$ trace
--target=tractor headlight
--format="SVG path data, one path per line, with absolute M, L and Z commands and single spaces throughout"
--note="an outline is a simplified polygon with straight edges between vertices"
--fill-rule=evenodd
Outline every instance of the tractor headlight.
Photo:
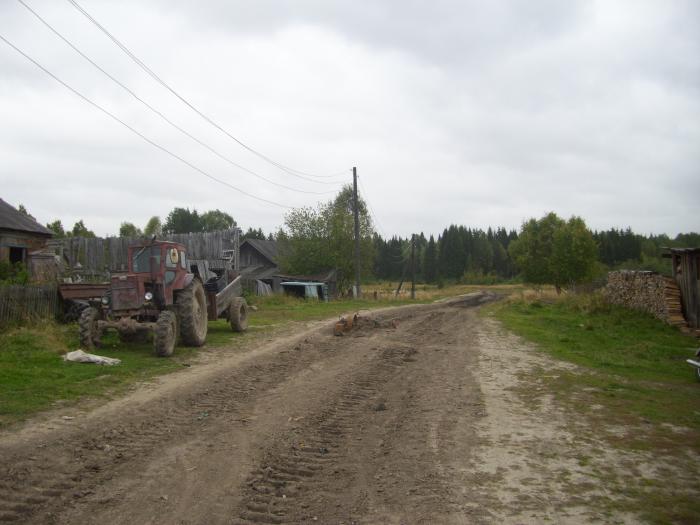
M 150 292 L 146 292 L 144 297 L 147 302 L 152 300 L 153 298 L 153 293 L 149 291 Z
M 106 306 L 107 305 L 109 304 L 109 297 L 107 296 L 103 296 L 101 299 L 101 303 Z

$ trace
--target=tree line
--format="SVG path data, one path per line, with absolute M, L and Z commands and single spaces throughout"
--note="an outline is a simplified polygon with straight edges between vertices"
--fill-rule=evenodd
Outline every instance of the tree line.
M 487 284 L 517 280 L 538 284 L 554 284 L 558 289 L 602 276 L 610 269 L 652 270 L 665 274 L 670 274 L 670 264 L 660 256 L 665 247 L 700 247 L 700 233 L 682 233 L 671 239 L 668 235 L 641 235 L 628 228 L 591 231 L 580 216 L 563 219 L 552 213 L 526 221 L 518 231 L 501 227 L 483 229 L 451 224 L 435 237 L 422 232 L 409 237 L 393 236 L 385 239 L 376 232 L 367 205 L 361 197 L 359 203 L 361 250 L 361 274 L 365 280 L 374 279 L 396 281 L 409 278 L 413 272 L 420 283 L 439 284 L 447 282 Z M 248 227 L 242 238 L 274 240 L 278 242 L 279 264 L 283 272 L 294 274 L 314 274 L 338 268 L 342 286 L 350 285 L 354 275 L 354 231 L 352 186 L 345 186 L 334 199 L 316 206 L 294 209 L 285 216 L 284 225 L 275 233 L 266 233 L 260 228 Z M 175 207 L 162 222 L 159 216 L 152 216 L 142 229 L 130 222 L 122 222 L 118 234 L 123 237 L 149 236 L 172 233 L 208 232 L 236 227 L 238 222 L 229 214 L 217 209 L 200 213 L 195 209 Z M 70 236 L 95 237 L 94 233 L 79 219 L 69 231 L 57 220 L 46 225 L 58 237 Z M 32 217 L 21 204 L 18 210 Z
M 374 238 L 375 258 L 373 268 L 375 277 L 385 280 L 398 280 L 407 277 L 409 272 L 414 272 L 419 281 L 429 283 L 435 283 L 444 279 L 463 282 L 480 282 L 512 279 L 517 272 L 508 252 L 509 244 L 518 237 L 515 230 L 508 231 L 502 227 L 484 230 L 457 225 L 450 225 L 436 238 L 432 234 L 428 239 L 423 233 L 405 238 L 395 236 L 387 240 L 376 234 Z
M 557 290 L 603 277 L 608 270 L 619 268 L 654 270 L 666 274 L 670 274 L 670 265 L 661 256 L 664 247 L 700 246 L 700 233 L 680 234 L 673 239 L 665 235 L 640 235 L 627 228 L 592 232 L 581 217 L 562 218 L 551 212 L 540 218 L 532 218 L 523 223 L 519 231 L 502 227 L 483 229 L 454 224 L 447 227 L 436 238 L 420 233 L 408 237 L 394 236 L 385 239 L 375 231 L 366 203 L 360 197 L 361 272 L 365 280 L 374 279 L 397 281 L 415 275 L 418 282 L 442 284 L 447 281 L 460 283 L 487 284 L 517 280 L 537 284 L 553 284 Z M 286 215 L 284 225 L 277 235 L 282 270 L 294 274 L 313 274 L 332 268 L 341 269 L 341 287 L 353 282 L 355 267 L 353 250 L 352 189 L 346 185 L 335 199 L 312 208 L 296 209 Z
M 154 235 L 209 232 L 231 229 L 237 227 L 237 223 L 231 215 L 218 209 L 208 211 L 200 213 L 195 209 L 176 207 L 166 216 L 164 223 L 159 216 L 152 216 L 141 229 L 132 222 L 125 221 L 121 223 L 118 234 L 119 237 L 138 237 L 143 236 L 150 237 Z M 70 237 L 96 237 L 95 233 L 86 227 L 83 220 L 76 221 L 72 229 L 65 229 L 61 221 L 58 219 L 45 225 L 57 238 Z M 262 229 L 249 227 L 247 231 L 243 233 L 243 238 L 266 239 L 273 239 L 272 234 L 266 236 Z M 30 216 L 24 206 L 20 204 L 18 210 Z

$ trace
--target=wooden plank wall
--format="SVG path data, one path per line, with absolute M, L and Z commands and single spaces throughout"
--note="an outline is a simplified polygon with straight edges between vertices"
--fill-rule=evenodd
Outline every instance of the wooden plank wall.
M 693 253 L 686 253 L 678 255 L 674 254 L 674 276 L 681 292 L 681 300 L 686 321 L 691 328 L 700 328 L 700 284 L 698 267 L 700 255 Z M 680 268 L 680 272 L 676 271 Z
M 143 238 L 122 238 L 116 237 L 104 238 L 91 238 L 69 237 L 61 239 L 53 239 L 49 244 L 59 253 L 70 268 L 74 269 L 78 267 L 78 263 L 86 275 L 102 275 L 108 272 L 123 271 L 127 270 L 127 261 L 128 245 L 143 242 Z M 224 250 L 235 250 L 235 261 L 238 260 L 238 249 L 240 241 L 240 230 L 233 229 L 213 232 L 164 235 L 161 239 L 182 243 L 186 248 L 188 257 L 192 259 L 221 259 Z
M 57 287 L 54 283 L 44 285 L 14 285 L 0 286 L 0 327 L 26 322 L 55 319 L 61 311 L 62 306 L 58 296 Z

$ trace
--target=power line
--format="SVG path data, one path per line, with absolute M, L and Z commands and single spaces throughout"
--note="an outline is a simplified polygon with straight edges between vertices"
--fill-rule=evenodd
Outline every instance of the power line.
M 362 182 L 361 177 L 358 177 L 359 184 L 362 191 L 362 193 L 367 204 L 371 214 L 380 230 L 384 238 L 386 238 L 386 233 L 379 220 L 378 219 L 373 207 L 367 196 L 367 192 Z
M 138 136 L 146 142 L 210 179 L 249 197 L 281 208 L 289 209 L 292 207 L 257 196 L 230 184 L 212 175 L 176 154 L 150 139 L 122 120 L 66 83 L 47 69 L 42 65 L 13 44 L 0 33 L 0 39 L 44 72 L 73 93 Z
M 269 179 L 264 176 L 237 163 L 210 146 L 172 121 L 161 112 L 140 97 L 132 90 L 104 69 L 79 49 L 61 33 L 52 26 L 33 9 L 22 0 L 16 0 L 22 5 L 50 30 L 61 39 L 85 60 L 128 93 L 135 99 L 168 124 L 192 140 L 233 166 L 269 183 L 282 188 L 300 193 L 316 195 L 323 195 L 336 192 L 334 190 L 319 192 L 304 190 L 285 185 Z
M 66 0 L 72 5 L 111 40 L 118 47 L 142 69 L 157 82 L 170 92 L 207 122 L 244 148 L 262 159 L 289 174 L 305 180 L 322 184 L 326 184 L 335 185 L 340 182 L 328 182 L 315 180 L 312 178 L 331 178 L 337 175 L 316 175 L 291 168 L 274 160 L 251 147 L 236 137 L 196 107 L 162 79 L 148 66 L 142 61 L 93 17 L 81 6 L 74 0 Z

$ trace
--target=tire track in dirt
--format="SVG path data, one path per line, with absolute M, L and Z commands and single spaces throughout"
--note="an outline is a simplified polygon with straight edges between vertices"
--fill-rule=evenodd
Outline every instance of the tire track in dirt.
M 408 361 L 415 350 L 411 347 L 393 347 L 381 351 L 378 357 L 348 379 L 347 383 L 329 407 L 314 417 L 315 424 L 299 435 L 293 444 L 283 443 L 281 451 L 270 451 L 249 478 L 243 501 L 244 510 L 240 514 L 240 523 L 273 524 L 301 521 L 314 518 L 303 509 L 309 505 L 303 499 L 318 487 L 317 475 L 337 464 L 344 455 L 342 442 L 355 431 L 359 412 L 366 411 L 366 405 L 378 396 L 382 383 Z
M 444 448 L 451 453 L 458 448 L 455 436 L 456 421 L 465 404 L 455 402 L 465 393 L 459 391 L 473 379 L 464 372 L 465 361 L 475 360 L 461 345 L 465 335 L 459 327 L 465 317 L 465 310 L 442 306 L 402 318 L 400 330 L 375 336 L 370 342 L 376 354 L 373 359 L 347 377 L 345 385 L 327 407 L 313 415 L 310 424 L 292 438 L 268 445 L 261 460 L 246 482 L 237 524 L 278 524 L 314 521 L 338 523 L 398 523 L 397 515 L 417 517 L 406 509 L 434 508 L 454 502 L 458 497 L 452 486 L 454 479 Z M 481 411 L 470 411 L 467 417 L 481 417 Z M 466 459 L 469 442 L 462 447 Z M 478 389 L 466 393 L 479 397 Z M 431 523 L 432 514 L 423 522 Z
M 331 357 L 323 355 L 327 345 L 299 343 L 289 350 L 283 351 L 217 377 L 208 385 L 202 385 L 181 399 L 166 398 L 160 400 L 140 414 L 130 414 L 114 423 L 74 431 L 72 435 L 28 452 L 24 446 L 1 450 L 2 464 L 0 471 L 0 522 L 25 522 L 41 514 L 48 506 L 56 508 L 93 493 L 93 488 L 117 475 L 120 469 L 128 468 L 130 464 L 157 453 L 162 446 L 197 432 L 204 426 L 236 413 L 246 402 L 272 388 L 293 372 L 308 365 L 309 361 Z M 302 347 L 312 350 L 306 353 L 300 352 Z M 49 514 L 37 520 L 51 519 Z
M 461 474 L 472 459 L 475 441 L 474 422 L 483 417 L 481 394 L 473 374 L 477 357 L 475 350 L 471 345 L 473 325 L 479 322 L 472 310 L 449 307 L 431 313 L 431 322 L 425 337 L 420 339 L 415 365 L 408 374 L 403 374 L 386 386 L 389 419 L 377 422 L 379 446 L 366 454 L 364 484 L 369 487 L 365 512 L 358 519 L 358 523 L 465 523 L 465 515 L 475 515 L 464 506 L 473 499 L 473 493 Z

